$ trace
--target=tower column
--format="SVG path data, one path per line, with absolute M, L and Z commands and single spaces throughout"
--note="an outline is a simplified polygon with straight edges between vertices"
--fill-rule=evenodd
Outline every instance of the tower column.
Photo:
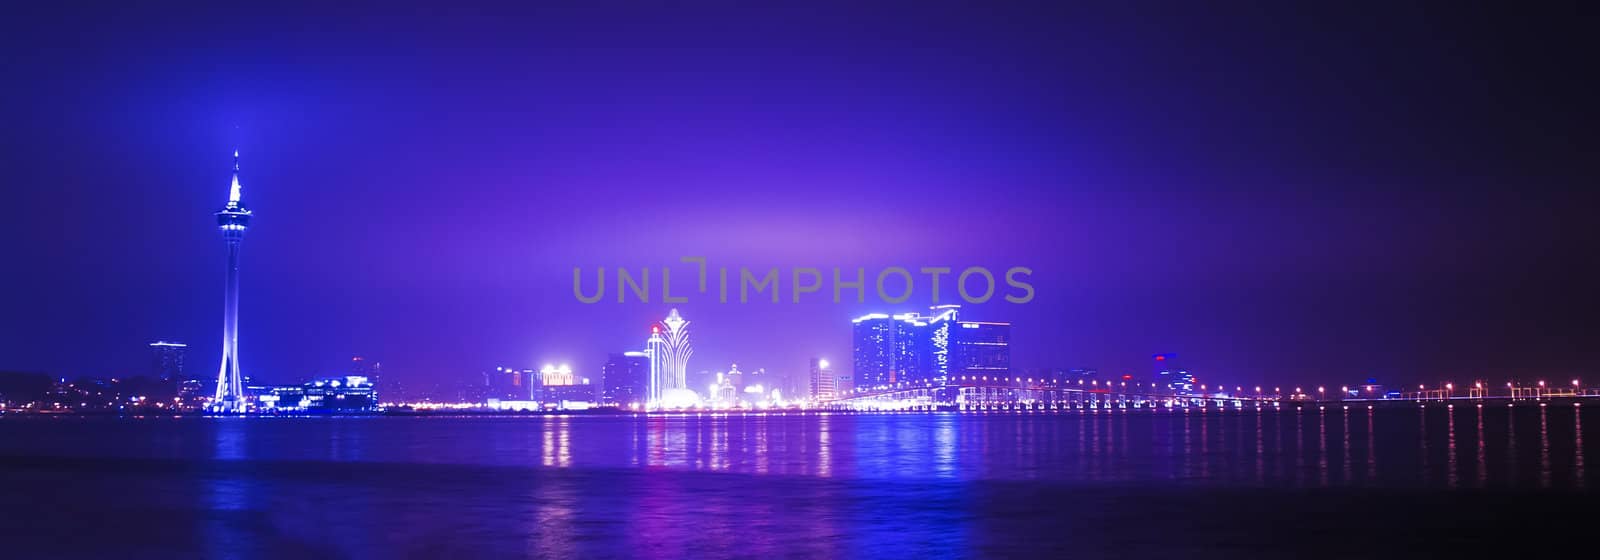
M 224 320 L 222 357 L 212 407 L 213 412 L 228 413 L 246 412 L 247 408 L 238 357 L 239 254 L 241 242 L 248 227 L 251 213 L 242 203 L 239 176 L 238 152 L 236 151 L 228 204 L 216 214 L 219 231 L 223 234 L 228 250 L 225 275 Z

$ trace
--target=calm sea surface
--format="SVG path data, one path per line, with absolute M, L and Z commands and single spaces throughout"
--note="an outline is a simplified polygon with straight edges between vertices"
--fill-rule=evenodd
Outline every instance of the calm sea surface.
M 7 557 L 313 558 L 640 557 L 1214 557 L 1357 558 L 1555 551 L 1588 541 L 1600 522 L 1599 471 L 1600 412 L 1563 405 L 1463 405 L 1420 408 L 1327 410 L 961 414 L 956 413 L 514 417 L 178 418 L 0 417 L 0 547 Z

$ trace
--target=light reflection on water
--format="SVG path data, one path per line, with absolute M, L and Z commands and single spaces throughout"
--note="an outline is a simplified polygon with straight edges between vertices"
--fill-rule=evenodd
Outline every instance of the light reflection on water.
M 1110 410 L 1079 414 L 823 414 L 623 416 L 295 418 L 273 419 L 99 419 L 6 420 L 0 423 L 0 453 L 237 461 L 262 460 L 462 464 L 564 468 L 637 468 L 866 479 L 1035 479 L 1074 483 L 1159 481 L 1197 484 L 1284 487 L 1396 486 L 1459 487 L 1464 476 L 1476 487 L 1584 487 L 1583 410 L 1573 407 L 1436 406 L 1403 410 L 1270 410 L 1153 412 Z
M 1169 555 L 1208 539 L 1259 546 L 1273 515 L 1216 516 L 1216 505 L 1262 503 L 1272 513 L 1303 507 L 1293 489 L 1378 488 L 1398 492 L 1392 511 L 1409 511 L 1420 489 L 1451 496 L 1474 488 L 1575 490 L 1593 486 L 1586 464 L 1583 410 L 1571 407 L 1436 406 L 1397 409 L 1201 410 L 1162 412 L 1110 410 L 1082 413 L 674 415 L 670 416 L 423 417 L 228 419 L 3 418 L 0 430 L 0 507 L 36 513 L 0 520 L 0 535 L 34 535 L 38 528 L 98 514 L 108 495 L 114 507 L 141 507 L 123 538 L 153 555 L 227 557 L 266 542 L 276 554 L 361 557 L 395 549 L 414 556 L 605 556 L 649 550 L 651 556 L 682 557 L 735 548 L 753 556 L 856 557 L 888 548 L 900 556 L 949 556 L 950 550 L 977 550 L 979 555 L 1008 556 L 1044 542 L 1104 545 L 1096 551 L 1142 556 Z M 1164 514 L 1166 526 L 1194 527 L 1152 537 L 1136 527 Z M 1483 501 L 1470 496 L 1437 507 L 1443 515 Z M 1282 549 L 1255 550 L 1296 556 L 1299 544 L 1286 540 Z M 1384 512 L 1347 510 L 1352 523 Z M 1239 490 L 1266 492 L 1234 501 Z M 38 552 L 64 544 L 41 541 Z

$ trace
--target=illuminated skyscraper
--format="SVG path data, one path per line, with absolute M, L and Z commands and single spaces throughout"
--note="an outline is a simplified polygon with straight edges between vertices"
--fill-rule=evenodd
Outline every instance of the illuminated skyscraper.
M 1004 376 L 1010 373 L 1010 324 L 997 322 L 965 321 L 957 320 L 951 339 L 952 373 L 960 375 L 977 375 Z
M 818 358 L 812 358 L 810 366 L 810 395 L 812 400 L 820 402 L 832 400 L 837 397 L 837 386 L 838 380 L 827 360 Z
M 602 369 L 603 402 L 616 405 L 625 409 L 644 404 L 648 399 L 651 375 L 649 354 L 645 352 L 630 351 L 618 354 L 610 354 Z
M 381 376 L 381 363 L 375 360 L 370 360 L 363 356 L 353 356 L 351 360 L 350 375 L 367 378 L 369 386 L 376 396 L 379 392 L 389 392 L 391 388 L 383 384 Z
M 570 402 L 594 403 L 597 398 L 596 387 L 590 384 L 589 379 L 575 376 L 571 367 L 566 364 L 557 365 L 547 364 L 540 370 L 539 383 L 534 392 L 533 399 L 548 407 L 553 406 L 565 407 Z
M 874 313 L 853 319 L 853 376 L 834 377 L 833 394 L 840 395 L 852 388 L 868 389 L 899 383 L 924 383 L 944 387 L 959 376 L 1007 376 L 1011 371 L 1009 346 L 1010 323 L 960 320 L 960 305 L 940 305 L 930 308 L 931 314 L 906 313 L 896 314 Z M 814 363 L 812 391 L 814 397 L 819 393 Z
M 574 376 L 570 366 L 565 364 L 558 366 L 547 364 L 540 371 L 540 384 L 547 386 L 565 386 L 574 384 Z
M 897 378 L 895 345 L 897 328 L 897 321 L 886 314 L 876 313 L 853 319 L 853 377 L 860 386 L 867 387 L 885 386 L 895 382 Z
M 522 401 L 531 400 L 534 386 L 540 383 L 537 372 L 531 368 L 496 367 L 494 371 L 485 373 L 485 385 L 489 397 L 501 400 L 514 401 Z
M 249 224 L 251 213 L 242 202 L 239 175 L 239 153 L 235 150 L 233 172 L 228 201 L 225 207 L 215 214 L 219 229 L 222 233 L 228 249 L 225 278 L 225 301 L 222 357 L 212 409 L 217 412 L 232 413 L 245 411 L 246 405 L 238 357 L 239 248 Z
M 152 371 L 155 376 L 164 383 L 177 384 L 185 380 L 183 373 L 183 363 L 187 348 L 186 344 L 176 342 L 159 341 L 148 344 L 153 353 Z
M 687 363 L 693 352 L 687 328 L 689 323 L 680 316 L 678 310 L 674 308 L 660 324 L 652 327 L 652 333 L 647 342 L 647 352 L 651 360 L 650 398 L 649 403 L 651 408 L 680 408 L 694 402 L 693 392 L 688 389 L 686 375 Z
M 649 408 L 656 408 L 660 405 L 665 387 L 663 382 L 665 365 L 665 340 L 661 333 L 661 327 L 654 324 L 651 328 L 651 336 L 647 339 L 645 353 L 649 361 L 649 373 L 647 381 L 646 404 Z
M 1165 387 L 1174 392 L 1181 395 L 1186 395 L 1192 392 L 1196 383 L 1196 378 L 1185 369 L 1180 367 L 1176 363 L 1176 354 L 1168 353 L 1160 353 L 1152 356 L 1156 366 L 1156 377 L 1158 385 Z
M 912 313 L 890 314 L 874 313 L 853 319 L 853 363 L 852 378 L 856 387 L 867 388 L 885 386 L 896 383 L 927 381 L 931 376 L 930 366 L 933 330 L 928 322 L 931 318 Z

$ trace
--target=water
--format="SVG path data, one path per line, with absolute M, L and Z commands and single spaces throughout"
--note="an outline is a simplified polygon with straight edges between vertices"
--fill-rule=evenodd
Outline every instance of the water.
M 1107 411 L 1083 413 L 683 416 L 268 418 L 150 418 L 0 417 L 0 540 L 9 556 L 232 557 L 813 557 L 1267 556 L 1354 558 L 1555 550 L 1600 520 L 1589 508 L 1598 476 L 1587 464 L 1600 438 L 1599 411 L 1525 404 L 1512 408 L 1468 404 L 1369 411 L 1363 407 L 1272 411 Z

